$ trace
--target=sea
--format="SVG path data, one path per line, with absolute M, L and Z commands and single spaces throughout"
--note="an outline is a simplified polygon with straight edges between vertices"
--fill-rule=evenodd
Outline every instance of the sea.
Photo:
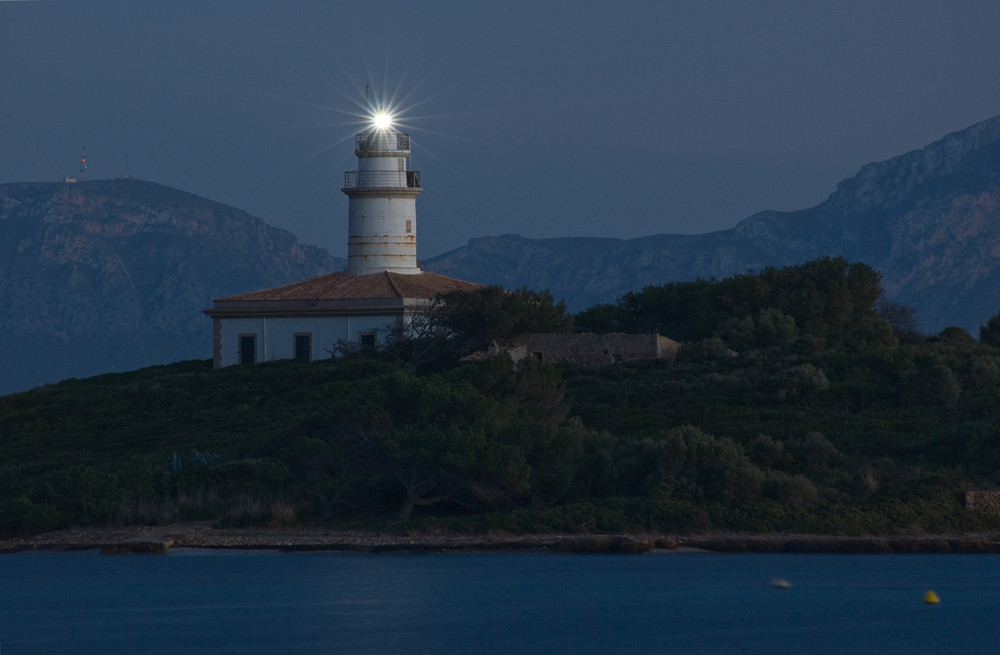
M 381 554 L 314 552 L 177 550 L 165 555 L 104 556 L 95 551 L 0 554 L 0 654 L 134 654 L 505 653 L 905 653 L 1000 653 L 1000 555 L 873 555 L 658 553 L 639 555 L 577 555 L 536 552 Z M 925 603 L 926 592 L 934 591 L 938 604 Z

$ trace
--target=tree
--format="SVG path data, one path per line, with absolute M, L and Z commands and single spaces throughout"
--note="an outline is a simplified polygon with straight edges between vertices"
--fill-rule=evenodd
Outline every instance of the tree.
M 449 501 L 464 505 L 483 503 L 493 507 L 528 490 L 529 470 L 522 450 L 499 439 L 500 432 L 513 416 L 510 406 L 484 396 L 470 384 L 449 382 L 437 376 L 422 378 L 401 374 L 382 384 L 385 405 L 393 409 L 394 428 L 379 435 L 379 442 L 386 456 L 388 466 L 403 489 L 403 498 L 397 514 L 400 519 L 408 520 L 414 508 Z
M 891 301 L 883 297 L 879 299 L 875 306 L 878 314 L 889 322 L 898 339 L 914 344 L 920 337 L 916 308 Z
M 415 506 L 429 506 L 446 501 L 462 504 L 484 503 L 493 508 L 516 495 L 527 492 L 529 471 L 522 453 L 518 449 L 498 441 L 484 430 L 470 429 L 455 425 L 431 425 L 427 426 L 406 426 L 383 436 L 382 443 L 388 456 L 390 468 L 405 492 L 396 516 L 401 520 L 408 520 Z
M 703 340 L 729 332 L 746 346 L 765 347 L 793 337 L 795 333 L 823 338 L 841 339 L 852 334 L 855 327 L 875 314 L 874 305 L 881 295 L 879 274 L 866 264 L 848 262 L 842 258 L 824 257 L 799 265 L 747 273 L 720 280 L 699 280 L 644 287 L 641 291 L 627 293 L 617 302 L 617 314 L 609 317 L 606 307 L 580 313 L 583 323 L 601 326 L 615 325 L 628 332 L 663 334 L 683 342 Z
M 577 313 L 573 319 L 574 325 L 578 331 L 589 332 L 600 334 L 605 334 L 621 330 L 619 305 L 607 303 L 593 306 Z
M 559 333 L 572 331 L 572 319 L 566 314 L 566 306 L 562 301 L 556 302 L 549 291 L 536 291 L 525 288 L 510 293 L 497 285 L 471 291 L 456 291 L 443 295 L 440 319 L 443 326 L 463 338 L 474 348 L 483 348 L 495 341 L 501 343 L 513 335 L 527 333 Z
M 979 339 L 981 343 L 992 346 L 1000 347 L 1000 312 L 990 318 L 987 323 L 979 328 Z
M 494 343 L 504 344 L 514 335 L 529 333 L 563 333 L 572 331 L 572 319 L 566 312 L 566 306 L 562 301 L 556 302 L 549 291 L 536 291 L 525 288 L 510 293 L 499 286 L 489 286 L 470 291 L 455 291 L 440 295 L 434 299 L 426 312 L 414 317 L 408 325 L 399 327 L 387 338 L 387 350 L 402 361 L 412 364 L 424 372 L 439 371 L 457 363 L 458 359 L 473 352 L 484 350 Z
M 294 432 L 288 443 L 277 454 L 304 493 L 318 502 L 324 519 L 344 507 L 357 511 L 379 509 L 371 506 L 373 477 L 370 472 L 380 467 L 382 457 L 375 437 L 389 425 L 389 417 L 384 414 L 356 409 L 345 403 L 324 416 L 304 422 Z

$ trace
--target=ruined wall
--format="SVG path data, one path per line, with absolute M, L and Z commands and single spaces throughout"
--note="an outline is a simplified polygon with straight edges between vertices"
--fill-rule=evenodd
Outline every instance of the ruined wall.
M 979 491 L 965 491 L 965 504 L 968 509 L 994 515 L 1000 515 L 1000 490 L 983 490 Z
M 616 333 L 599 335 L 590 333 L 582 334 L 528 334 L 515 337 L 513 342 L 526 345 L 527 355 L 548 364 L 569 361 L 595 367 L 604 366 L 620 362 L 659 358 L 673 360 L 680 346 L 678 342 L 663 336 Z

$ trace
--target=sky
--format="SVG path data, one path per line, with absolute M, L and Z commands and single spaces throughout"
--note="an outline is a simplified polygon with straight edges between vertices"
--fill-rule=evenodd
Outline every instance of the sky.
M 346 256 L 348 198 L 340 192 L 345 171 L 354 170 L 353 134 L 363 128 L 364 92 L 392 103 L 413 143 L 413 168 L 420 171 L 423 192 L 417 201 L 419 255 L 423 260 L 463 245 L 471 238 L 512 233 L 534 238 L 589 236 L 629 238 L 665 233 L 694 234 L 726 229 L 758 211 L 803 209 L 818 204 L 863 165 L 923 147 L 945 135 L 1000 114 L 1000 4 L 994 0 L 596 1 L 383 1 L 342 3 L 316 0 L 0 0 L 0 182 L 59 181 L 77 175 L 85 145 L 89 179 L 118 178 L 123 172 L 238 207 L 339 256 Z

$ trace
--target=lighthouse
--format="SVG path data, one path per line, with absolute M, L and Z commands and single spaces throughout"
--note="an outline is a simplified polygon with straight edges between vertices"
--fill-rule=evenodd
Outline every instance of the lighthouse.
M 478 284 L 420 270 L 417 258 L 415 198 L 422 191 L 418 172 L 411 170 L 410 136 L 394 128 L 390 113 L 375 110 L 368 128 L 355 135 L 354 152 L 358 159 L 357 170 L 345 172 L 342 191 L 349 197 L 348 228 L 348 262 L 347 269 L 284 285 L 215 299 L 206 314 L 213 319 L 213 362 L 216 367 L 294 358 L 313 360 L 352 348 L 375 348 L 384 344 L 388 335 L 408 326 L 414 317 L 425 314 L 444 293 L 481 288 Z
M 358 159 L 357 170 L 345 172 L 343 191 L 349 198 L 348 229 L 348 263 L 345 274 L 355 276 L 384 272 L 407 274 L 421 274 L 417 257 L 415 199 L 421 192 L 419 172 L 411 170 L 410 135 L 395 130 L 390 113 L 380 112 L 375 114 L 368 129 L 355 135 L 354 152 Z

